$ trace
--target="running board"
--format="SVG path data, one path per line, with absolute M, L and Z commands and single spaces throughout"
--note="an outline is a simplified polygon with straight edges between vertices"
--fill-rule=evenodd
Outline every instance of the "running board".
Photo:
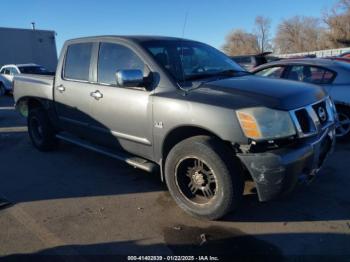
M 124 152 L 116 151 L 100 146 L 94 144 L 85 140 L 81 139 L 65 133 L 61 133 L 56 135 L 57 138 L 62 140 L 79 146 L 90 150 L 99 153 L 106 155 L 113 158 L 124 162 L 136 168 L 138 168 L 148 172 L 154 172 L 159 169 L 156 164 L 149 161 L 140 157 L 136 157 L 130 154 Z

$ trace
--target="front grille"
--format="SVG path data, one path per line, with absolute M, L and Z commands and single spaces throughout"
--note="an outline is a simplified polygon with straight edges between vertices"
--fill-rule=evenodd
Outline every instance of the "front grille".
M 321 102 L 316 104 L 312 106 L 321 124 L 323 125 L 328 122 L 328 116 L 326 102 L 324 101 Z
M 306 137 L 310 136 L 315 135 L 321 131 L 321 130 L 325 129 L 334 123 L 334 111 L 332 110 L 333 106 L 330 97 L 324 100 L 308 106 L 291 111 L 291 115 L 297 130 L 299 137 Z
M 301 129 L 303 133 L 308 133 L 312 131 L 311 128 L 311 120 L 306 109 L 301 109 L 296 111 L 295 110 L 295 114 L 298 121 Z

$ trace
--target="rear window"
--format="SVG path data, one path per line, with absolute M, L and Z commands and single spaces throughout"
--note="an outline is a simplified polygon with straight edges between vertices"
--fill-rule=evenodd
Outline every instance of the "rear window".
M 18 68 L 22 74 L 45 74 L 49 73 L 48 70 L 47 71 L 44 67 L 38 66 L 25 66 L 21 67 L 18 67 Z
M 89 81 L 89 74 L 90 64 L 92 49 L 92 43 L 81 43 L 77 44 L 73 44 L 68 47 L 65 60 L 64 77 L 67 79 Z
M 312 66 L 304 65 L 299 65 L 297 66 L 293 66 L 290 71 L 288 75 L 288 79 L 293 80 L 316 84 L 328 84 L 332 82 L 335 76 L 335 73 L 329 70 L 322 68 Z

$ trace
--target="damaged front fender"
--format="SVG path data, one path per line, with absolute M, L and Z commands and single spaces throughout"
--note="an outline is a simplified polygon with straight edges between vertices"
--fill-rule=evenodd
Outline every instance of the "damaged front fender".
M 313 158 L 313 151 L 311 146 L 307 146 L 293 150 L 275 150 L 272 152 L 252 154 L 254 153 L 242 154 L 237 155 L 246 168 L 250 173 L 256 185 L 258 196 L 260 201 L 268 201 L 283 193 L 287 193 L 293 190 L 298 180 L 299 175 L 300 175 L 307 171 L 307 166 L 311 165 Z

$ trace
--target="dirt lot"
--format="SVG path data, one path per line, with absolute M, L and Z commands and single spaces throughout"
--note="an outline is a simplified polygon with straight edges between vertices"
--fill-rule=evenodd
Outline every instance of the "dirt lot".
M 21 254 L 56 255 L 51 258 L 64 261 L 74 256 L 74 261 L 90 261 L 93 255 L 120 255 L 120 259 L 130 255 L 209 255 L 221 257 L 225 254 L 234 256 L 243 255 L 266 255 L 270 258 L 282 259 L 303 256 L 312 260 L 324 255 L 331 259 L 350 261 L 350 145 L 339 145 L 316 181 L 309 185 L 300 185 L 294 193 L 286 199 L 265 203 L 259 203 L 255 195 L 245 196 L 242 206 L 238 212 L 215 222 L 208 222 L 195 219 L 182 212 L 172 200 L 158 177 L 135 169 L 107 157 L 67 144 L 62 144 L 57 152 L 41 153 L 33 148 L 26 133 L 25 122 L 13 108 L 12 97 L 0 97 L 0 197 L 8 200 L 12 204 L 0 209 L 0 259 L 16 258 Z M 201 234 L 205 234 L 207 242 L 201 245 Z M 109 257 L 117 261 L 117 257 Z

